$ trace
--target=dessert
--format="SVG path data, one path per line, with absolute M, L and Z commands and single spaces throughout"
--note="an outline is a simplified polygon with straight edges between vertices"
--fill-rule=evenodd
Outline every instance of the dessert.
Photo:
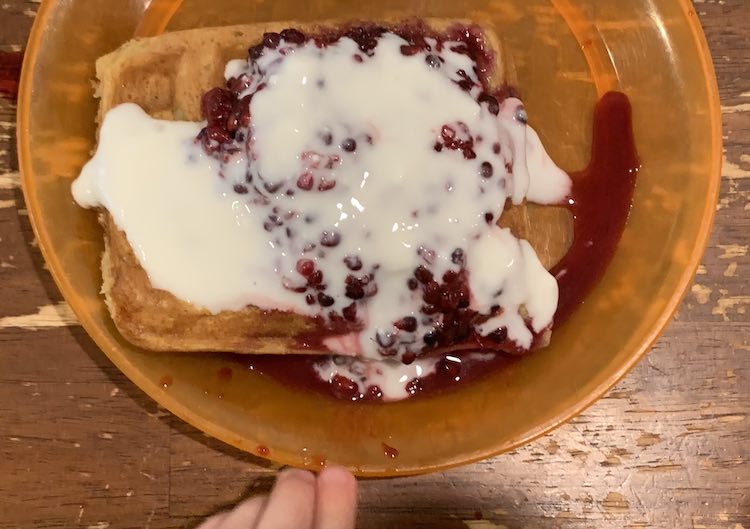
M 514 91 L 507 84 L 510 68 L 496 36 L 473 24 L 433 20 L 378 24 L 302 26 L 289 23 L 195 30 L 132 42 L 96 63 L 101 95 L 99 149 L 73 185 L 74 197 L 81 206 L 100 208 L 106 246 L 102 264 L 104 294 L 114 322 L 126 339 L 147 349 L 252 353 L 334 353 L 338 356 L 314 364 L 319 377 L 354 393 L 397 398 L 408 394 L 411 380 L 436 369 L 443 355 L 469 351 L 521 353 L 547 344 L 558 302 L 558 286 L 530 243 L 497 224 L 508 200 L 523 212 L 526 200 L 542 204 L 558 204 L 571 194 L 571 180 L 548 158 Z M 247 58 L 241 49 L 254 41 Z

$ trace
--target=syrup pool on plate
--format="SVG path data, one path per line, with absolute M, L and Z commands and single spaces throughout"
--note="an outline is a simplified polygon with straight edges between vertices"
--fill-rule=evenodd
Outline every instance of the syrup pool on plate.
M 628 218 L 640 163 L 637 157 L 632 129 L 630 102 L 623 93 L 610 92 L 600 100 L 595 108 L 591 162 L 586 169 L 572 174 L 573 188 L 567 205 L 575 217 L 575 240 L 565 257 L 551 271 L 558 281 L 560 297 L 554 320 L 555 327 L 563 324 L 603 275 L 612 258 Z M 398 365 L 390 366 L 386 382 L 412 397 L 441 393 L 475 381 L 494 370 L 505 368 L 523 358 L 487 350 L 441 354 L 428 360 L 428 368 L 414 366 L 411 372 Z M 347 377 L 334 375 L 325 380 L 315 374 L 329 367 L 331 362 L 307 357 L 288 357 L 256 356 L 246 361 L 251 369 L 268 375 L 288 385 L 333 396 L 338 399 L 371 401 L 383 399 L 383 392 L 363 391 Z M 336 362 L 348 364 L 356 360 L 337 358 Z

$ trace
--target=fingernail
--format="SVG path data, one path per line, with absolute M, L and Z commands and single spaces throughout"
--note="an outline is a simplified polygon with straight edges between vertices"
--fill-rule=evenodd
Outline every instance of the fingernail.
M 307 482 L 314 482 L 316 478 L 314 474 L 308 471 L 303 470 L 294 468 L 286 468 L 278 474 L 277 480 L 295 479 Z
M 355 481 L 355 478 L 351 472 L 346 468 L 341 466 L 334 465 L 326 467 L 322 472 L 321 470 L 320 479 L 325 479 L 334 481 L 339 482 L 348 482 Z

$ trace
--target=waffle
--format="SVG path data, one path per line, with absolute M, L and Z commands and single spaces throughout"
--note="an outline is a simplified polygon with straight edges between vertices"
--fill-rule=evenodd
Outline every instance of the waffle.
M 147 273 L 140 265 L 126 237 L 106 211 L 102 210 L 98 215 L 104 234 L 105 249 L 102 259 L 102 292 L 116 327 L 126 340 L 141 348 L 157 351 L 213 351 L 274 354 L 301 353 L 325 353 L 301 346 L 300 337 L 317 329 L 313 319 L 295 314 L 262 310 L 252 305 L 238 311 L 224 311 L 217 314 L 201 309 L 151 285 Z M 275 22 L 216 28 L 205 28 L 169 33 L 153 38 L 132 40 L 96 62 L 97 96 L 100 100 L 98 119 L 99 124 L 109 109 L 126 102 L 138 104 L 152 117 L 170 120 L 201 121 L 200 100 L 203 93 L 224 83 L 224 68 L 229 59 L 246 59 L 248 47 L 259 42 L 264 32 L 296 27 L 307 33 L 314 33 L 321 27 L 329 27 L 336 22 L 305 24 L 290 22 Z M 519 236 L 528 239 L 538 252 L 543 263 L 549 267 L 563 256 L 571 240 L 572 224 L 566 212 L 557 208 L 522 206 L 508 208 L 501 222 Z M 488 75 L 490 87 L 514 82 L 512 64 L 497 36 L 485 28 L 486 40 L 494 51 L 495 65 Z M 459 20 L 427 19 L 425 24 L 439 32 Z

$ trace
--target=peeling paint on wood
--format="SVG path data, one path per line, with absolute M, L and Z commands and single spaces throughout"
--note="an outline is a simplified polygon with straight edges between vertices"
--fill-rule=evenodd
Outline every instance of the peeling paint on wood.
M 696 300 L 699 304 L 705 304 L 709 302 L 712 289 L 706 286 L 698 284 L 692 285 L 691 291 L 694 296 Z
M 727 291 L 722 291 L 722 297 L 718 298 L 716 306 L 712 310 L 712 314 L 721 316 L 726 321 L 730 321 L 733 312 L 740 316 L 742 320 L 747 321 L 746 311 L 749 304 L 750 306 L 750 295 L 729 296 Z
M 723 251 L 718 257 L 720 259 L 732 259 L 744 257 L 748 255 L 748 250 L 750 246 L 745 244 L 718 244 L 717 247 Z
M 730 106 L 722 106 L 722 114 L 732 114 L 742 112 L 746 112 L 750 111 L 750 103 L 744 103 Z
M 8 172 L 0 175 L 0 190 L 4 190 L 15 189 L 20 188 L 20 176 L 18 172 Z
M 7 316 L 0 319 L 0 329 L 12 327 L 33 330 L 38 330 L 48 328 L 62 327 L 79 324 L 75 315 L 66 302 L 62 302 L 55 305 L 46 305 L 38 308 L 36 312 L 31 314 L 16 316 Z

